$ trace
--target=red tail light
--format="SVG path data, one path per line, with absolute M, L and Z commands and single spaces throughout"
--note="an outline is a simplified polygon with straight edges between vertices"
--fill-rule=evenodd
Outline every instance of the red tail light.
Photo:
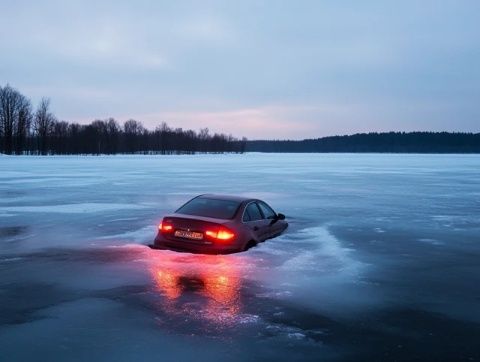
M 159 231 L 164 232 L 169 232 L 173 230 L 173 226 L 172 224 L 168 222 L 162 221 L 159 225 L 158 227 Z
M 219 240 L 223 240 L 225 241 L 233 239 L 236 236 L 233 232 L 228 229 L 224 228 L 220 228 L 216 230 L 206 230 L 205 235 L 211 238 Z

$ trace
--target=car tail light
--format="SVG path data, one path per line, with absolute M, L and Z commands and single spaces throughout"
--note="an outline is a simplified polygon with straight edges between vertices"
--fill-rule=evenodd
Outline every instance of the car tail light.
M 227 241 L 232 239 L 236 236 L 235 235 L 231 230 L 222 227 L 216 230 L 206 230 L 205 235 L 209 237 L 214 239 L 219 240 Z
M 164 232 L 169 232 L 173 230 L 173 225 L 169 222 L 164 220 L 164 221 L 161 222 L 158 227 L 159 231 Z

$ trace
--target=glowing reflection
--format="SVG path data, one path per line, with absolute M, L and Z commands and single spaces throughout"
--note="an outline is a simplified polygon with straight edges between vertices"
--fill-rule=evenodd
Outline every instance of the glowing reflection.
M 158 253 L 152 257 L 150 272 L 154 281 L 155 290 L 164 298 L 160 306 L 164 311 L 170 315 L 180 314 L 187 317 L 211 322 L 220 325 L 227 325 L 233 322 L 241 312 L 241 293 L 242 279 L 240 278 L 241 258 L 229 256 L 178 254 L 170 252 Z
M 154 272 L 154 277 L 157 284 L 158 289 L 163 291 L 166 297 L 171 300 L 178 298 L 181 294 L 181 290 L 178 284 L 177 277 L 172 273 L 168 271 L 157 270 L 159 271 Z

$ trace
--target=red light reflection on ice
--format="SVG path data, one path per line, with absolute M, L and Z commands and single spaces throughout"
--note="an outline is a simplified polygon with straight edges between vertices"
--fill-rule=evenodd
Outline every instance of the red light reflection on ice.
M 162 252 L 154 256 L 150 270 L 156 291 L 165 298 L 160 307 L 169 314 L 186 314 L 191 318 L 207 320 L 219 324 L 229 324 L 241 311 L 241 286 L 242 282 L 238 264 L 240 259 L 229 256 L 182 254 L 167 252 Z
M 168 271 L 158 270 L 153 272 L 153 276 L 156 282 L 158 289 L 162 291 L 169 300 L 178 298 L 181 294 L 181 289 L 178 284 L 178 280 L 174 273 Z

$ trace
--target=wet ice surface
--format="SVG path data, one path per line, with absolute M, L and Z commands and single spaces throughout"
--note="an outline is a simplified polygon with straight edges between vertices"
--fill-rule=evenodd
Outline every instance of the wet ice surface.
M 475 155 L 284 155 L 250 154 L 238 155 L 75 157 L 0 157 L 0 360 L 196 360 L 200 361 L 251 360 L 388 360 L 392 359 L 479 360 L 480 307 L 480 158 Z M 152 241 L 160 218 L 197 194 L 209 192 L 243 194 L 262 198 L 287 216 L 290 226 L 286 234 L 243 253 L 223 256 L 201 255 L 152 250 L 145 246 Z

